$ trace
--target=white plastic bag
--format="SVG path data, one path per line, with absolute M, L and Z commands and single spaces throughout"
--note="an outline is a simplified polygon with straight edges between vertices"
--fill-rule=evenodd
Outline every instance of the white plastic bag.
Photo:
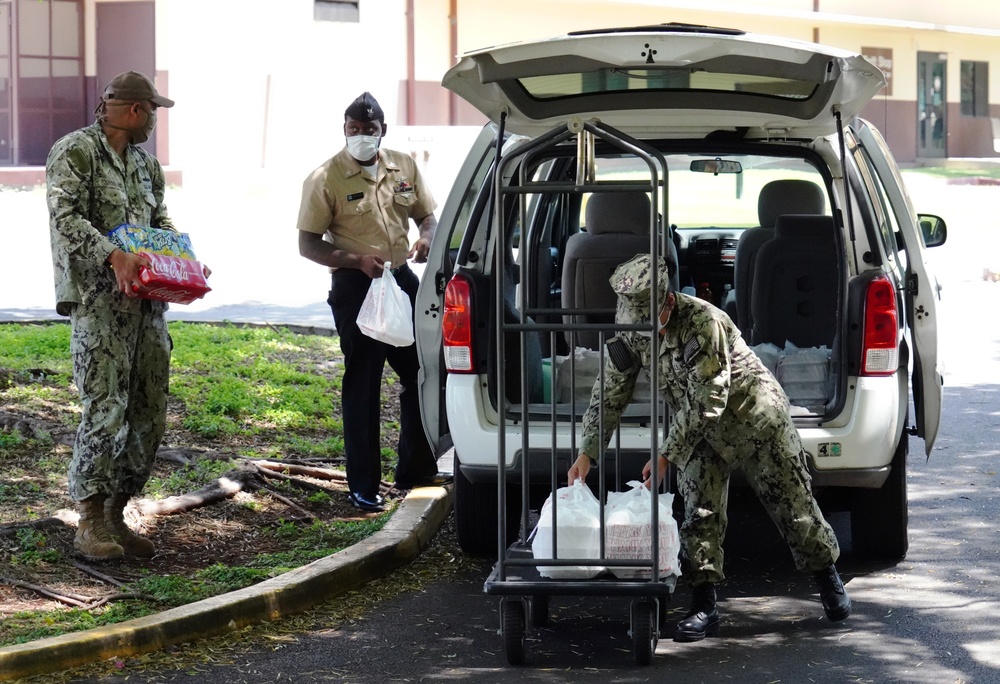
M 830 362 L 831 352 L 826 346 L 807 348 L 798 348 L 788 342 L 776 368 L 776 376 L 792 405 L 808 407 L 826 404 L 832 395 L 832 389 L 830 381 Z
M 615 558 L 632 560 L 651 559 L 652 531 L 652 494 L 641 481 L 629 481 L 630 491 L 609 493 L 605 514 L 605 551 L 609 564 L 608 568 L 616 577 L 626 579 L 651 577 L 651 570 L 640 567 L 613 567 L 609 560 Z M 658 497 L 659 557 L 660 577 L 681 574 L 678 557 L 680 549 L 678 527 L 672 515 L 673 493 L 660 493 Z
M 373 278 L 357 319 L 357 324 L 362 333 L 376 340 L 398 347 L 404 347 L 414 343 L 412 315 L 412 306 L 408 296 L 400 289 L 391 272 L 391 262 L 385 262 L 382 278 Z
M 557 504 L 557 550 L 559 559 L 600 559 L 600 505 L 598 500 L 581 479 L 573 484 L 556 490 Z M 532 551 L 535 559 L 553 558 L 553 530 L 552 497 L 551 493 L 542 507 L 538 524 L 532 534 Z M 557 579 L 580 579 L 592 578 L 603 572 L 604 568 L 596 566 L 541 566 L 537 568 L 542 576 Z

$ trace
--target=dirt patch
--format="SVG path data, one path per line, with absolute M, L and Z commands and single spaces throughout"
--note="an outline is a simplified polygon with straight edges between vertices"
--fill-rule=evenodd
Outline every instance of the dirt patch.
M 207 470 L 235 467 L 251 484 L 229 498 L 174 515 L 144 515 L 141 501 L 132 500 L 125 517 L 133 531 L 153 539 L 158 551 L 152 559 L 126 558 L 117 561 L 91 562 L 75 556 L 73 546 L 77 517 L 75 505 L 66 492 L 66 466 L 71 456 L 75 419 L 66 407 L 24 412 L 9 403 L 0 406 L 1 430 L 32 440 L 36 448 L 8 448 L 0 453 L 0 645 L 11 642 L 2 625 L 42 617 L 41 622 L 61 623 L 66 611 L 83 609 L 98 617 L 116 605 L 126 619 L 130 610 L 137 614 L 177 604 L 121 598 L 121 594 L 135 593 L 134 583 L 145 578 L 198 578 L 198 572 L 214 566 L 259 569 L 250 584 L 312 560 L 303 556 L 301 537 L 316 532 L 317 523 L 371 521 L 378 516 L 357 511 L 347 500 L 342 459 L 288 459 L 305 469 L 290 475 L 270 462 L 239 457 L 242 453 L 259 450 L 263 437 L 223 441 L 201 441 L 182 429 L 178 407 L 170 406 L 168 431 L 155 464 L 154 477 L 167 480 L 182 470 L 204 464 Z M 395 448 L 399 385 L 389 373 L 383 388 L 383 448 Z M 319 545 L 347 546 L 357 540 L 357 529 L 345 533 L 343 539 L 326 536 Z M 405 493 L 385 485 L 383 492 L 391 503 L 398 501 Z M 0 373 L 0 380 L 8 385 L 18 381 L 10 374 Z M 37 448 L 39 436 L 49 446 Z M 323 476 L 312 476 L 309 468 Z

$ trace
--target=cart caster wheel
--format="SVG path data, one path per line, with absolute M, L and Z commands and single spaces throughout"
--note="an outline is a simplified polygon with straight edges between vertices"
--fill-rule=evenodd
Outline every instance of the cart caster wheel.
M 548 625 L 549 621 L 549 611 L 550 599 L 548 595 L 537 595 L 531 597 L 529 605 L 530 624 L 534 627 L 544 627 Z
M 648 601 L 638 601 L 632 604 L 631 617 L 631 632 L 634 657 L 637 665 L 646 666 L 651 664 L 658 640 L 658 632 L 656 626 L 656 614 L 655 603 Z
M 522 665 L 525 661 L 525 605 L 523 600 L 504 600 L 501 605 L 501 634 L 503 638 L 505 652 L 509 665 Z

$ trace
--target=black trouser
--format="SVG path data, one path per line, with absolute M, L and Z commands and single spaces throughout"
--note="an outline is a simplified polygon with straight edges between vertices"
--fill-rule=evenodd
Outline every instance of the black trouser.
M 422 428 L 419 410 L 419 391 L 417 384 L 419 365 L 415 344 L 399 348 L 375 340 L 360 332 L 356 320 L 372 280 L 365 273 L 356 269 L 339 269 L 333 274 L 329 300 L 344 357 L 345 368 L 342 383 L 342 412 L 348 483 L 351 491 L 368 496 L 376 495 L 381 477 L 380 440 L 381 415 L 380 410 L 382 374 L 386 360 L 399 378 L 402 389 L 400 396 L 400 434 L 397 448 L 398 462 L 395 474 L 396 482 L 415 483 L 432 476 L 437 472 L 436 462 Z M 417 276 L 405 264 L 392 271 L 401 289 L 414 301 L 419 283 Z

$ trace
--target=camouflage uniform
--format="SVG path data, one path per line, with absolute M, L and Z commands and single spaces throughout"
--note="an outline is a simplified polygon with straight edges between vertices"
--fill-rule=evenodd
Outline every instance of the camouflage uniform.
M 824 518 L 812 494 L 805 453 L 789 413 L 787 397 L 778 382 L 741 338 L 740 332 L 725 313 L 702 300 L 675 292 L 676 303 L 659 343 L 659 386 L 672 411 L 669 431 L 658 452 L 677 467 L 679 492 L 685 501 L 685 520 L 680 531 L 691 584 L 718 583 L 724 579 L 722 546 L 727 526 L 727 503 L 730 474 L 739 466 L 784 538 L 800 571 L 816 572 L 832 564 L 840 554 L 836 536 Z M 581 451 L 592 459 L 602 452 L 631 397 L 640 369 L 651 367 L 652 335 L 639 331 L 624 331 L 617 336 L 627 349 L 630 366 L 621 371 L 610 358 L 605 369 L 604 405 L 605 445 L 597 443 L 600 414 L 599 386 L 595 388 L 590 405 L 583 418 L 584 433 Z M 619 323 L 650 322 L 650 257 L 641 255 L 619 267 L 610 280 L 618 296 L 616 319 Z M 667 272 L 661 267 L 658 303 L 666 297 Z
M 47 192 L 57 312 L 70 317 L 72 327 L 71 348 L 74 377 L 81 398 L 82 414 L 69 471 L 69 492 L 78 502 L 95 494 L 110 496 L 120 492 L 131 495 L 139 493 L 149 476 L 155 452 L 164 434 L 171 344 L 163 314 L 168 306 L 161 302 L 130 298 L 119 292 L 115 277 L 106 260 L 115 247 L 106 234 L 122 223 L 174 229 L 163 202 L 165 180 L 162 168 L 156 159 L 136 145 L 127 145 L 124 162 L 109 144 L 98 122 L 59 139 L 50 150 L 46 167 Z

